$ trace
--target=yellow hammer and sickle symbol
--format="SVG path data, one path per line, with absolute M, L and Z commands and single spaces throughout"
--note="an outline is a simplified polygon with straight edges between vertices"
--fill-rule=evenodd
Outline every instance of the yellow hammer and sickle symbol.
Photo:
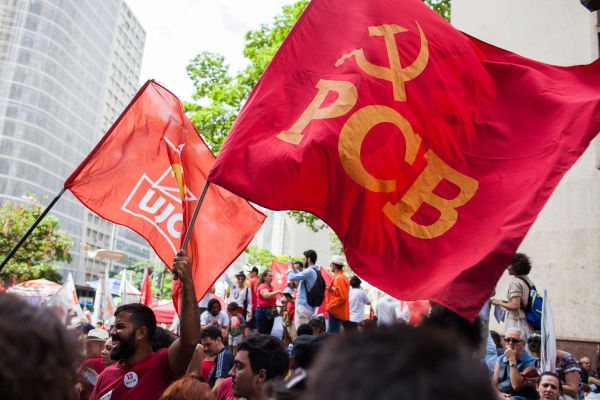
M 336 63 L 336 67 L 342 65 L 349 57 L 354 56 L 359 67 L 366 73 L 375 78 L 386 80 L 392 83 L 393 87 L 394 100 L 403 102 L 406 101 L 406 95 L 404 82 L 411 80 L 418 76 L 424 69 L 429 59 L 429 54 L 428 43 L 423 31 L 418 23 L 416 23 L 420 34 L 420 50 L 418 55 L 414 62 L 406 68 L 402 68 L 394 35 L 401 32 L 405 32 L 408 30 L 395 24 L 387 24 L 369 27 L 368 29 L 371 36 L 383 36 L 385 41 L 390 67 L 388 68 L 373 64 L 366 59 L 363 48 L 358 49 L 342 56 Z
M 183 169 L 182 165 L 176 163 L 171 165 L 172 167 L 171 175 L 175 178 L 179 189 L 180 195 L 182 202 L 185 200 L 186 192 L 186 187 L 183 175 Z

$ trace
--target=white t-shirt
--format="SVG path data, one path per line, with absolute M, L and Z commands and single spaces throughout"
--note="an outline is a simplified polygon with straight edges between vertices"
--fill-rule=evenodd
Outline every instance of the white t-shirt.
M 370 304 L 370 301 L 366 294 L 362 289 L 358 288 L 351 288 L 349 294 L 349 305 L 350 321 L 355 322 L 359 322 L 364 320 L 364 306 Z
M 213 321 L 217 320 L 217 327 L 221 329 L 222 328 L 228 325 L 229 321 L 226 313 L 222 309 L 215 317 L 207 310 L 202 313 L 201 318 L 201 326 L 204 327 L 210 325 Z
M 391 325 L 402 321 L 408 323 L 411 317 L 410 311 L 406 302 L 402 302 L 386 294 L 377 302 L 376 314 L 378 318 L 377 322 L 378 326 Z

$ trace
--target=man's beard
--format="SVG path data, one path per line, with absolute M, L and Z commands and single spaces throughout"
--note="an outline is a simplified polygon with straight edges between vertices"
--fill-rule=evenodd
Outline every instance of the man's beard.
M 304 262 L 304 268 L 308 268 L 309 264 L 308 265 L 308 260 Z
M 113 347 L 116 341 L 118 342 L 118 346 L 113 348 L 110 354 L 110 358 L 114 360 L 121 360 L 126 359 L 132 356 L 135 352 L 134 339 L 135 341 L 135 332 L 132 332 L 130 336 L 126 338 L 122 339 L 118 337 L 113 337 Z

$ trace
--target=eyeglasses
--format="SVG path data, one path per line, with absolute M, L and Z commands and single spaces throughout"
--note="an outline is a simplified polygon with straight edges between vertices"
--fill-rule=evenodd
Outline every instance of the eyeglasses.
M 505 341 L 508 343 L 517 343 L 522 342 L 522 340 L 514 338 L 505 338 Z

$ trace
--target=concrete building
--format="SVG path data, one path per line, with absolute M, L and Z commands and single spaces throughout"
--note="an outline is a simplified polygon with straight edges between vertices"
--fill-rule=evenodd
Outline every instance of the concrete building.
M 574 352 L 576 356 L 593 355 L 591 343 L 600 341 L 600 290 L 598 286 L 600 274 L 600 142 L 598 136 L 580 159 L 564 177 L 535 222 L 519 249 L 531 257 L 533 268 L 530 275 L 538 290 L 546 289 L 552 306 L 560 348 Z M 530 0 L 526 1 L 508 0 L 503 1 L 481 0 L 452 0 L 452 24 L 457 28 L 481 40 L 529 58 L 556 65 L 567 65 L 586 64 L 598 59 L 600 43 L 598 11 L 592 13 L 582 6 L 579 0 Z M 504 274 L 497 286 L 497 298 L 504 298 L 507 290 L 508 276 Z M 492 328 L 504 333 L 504 326 L 493 325 Z
M 99 2 L 88 0 L 0 0 L 0 202 L 23 202 L 24 192 L 32 192 L 44 205 L 57 194 L 65 180 L 85 157 L 137 90 L 145 33 L 123 0 L 108 0 Z M 97 261 L 87 260 L 79 244 L 88 242 L 92 249 L 119 241 L 105 235 L 119 231 L 98 221 L 70 194 L 66 192 L 51 212 L 60 219 L 61 228 L 68 232 L 76 244 L 71 250 L 73 263 L 61 265 L 61 273 L 72 272 L 78 284 L 97 277 L 101 267 Z M 143 246 L 140 239 L 125 239 L 130 234 L 124 234 L 122 239 Z

